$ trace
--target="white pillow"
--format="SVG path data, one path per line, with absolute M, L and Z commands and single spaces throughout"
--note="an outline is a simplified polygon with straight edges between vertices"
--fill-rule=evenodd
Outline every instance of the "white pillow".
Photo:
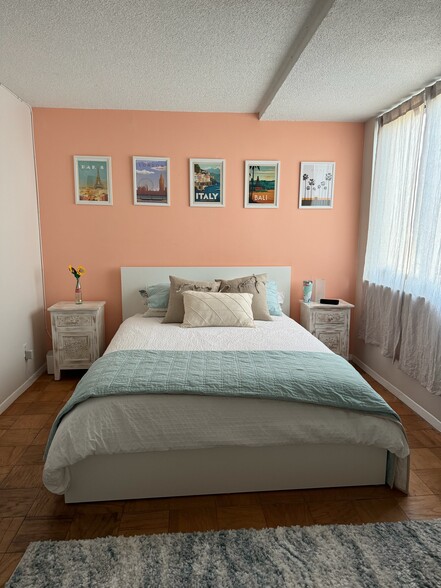
M 185 311 L 182 327 L 254 327 L 252 304 L 253 294 L 247 293 L 224 293 L 189 291 L 183 292 L 184 309 Z

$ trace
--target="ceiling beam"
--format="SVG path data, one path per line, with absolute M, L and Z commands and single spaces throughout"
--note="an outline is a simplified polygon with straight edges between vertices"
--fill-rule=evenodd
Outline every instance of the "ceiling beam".
M 316 0 L 314 5 L 298 35 L 295 38 L 285 58 L 270 84 L 259 106 L 258 111 L 259 120 L 263 118 L 265 113 L 294 67 L 304 50 L 307 46 L 328 14 L 333 5 L 336 0 Z

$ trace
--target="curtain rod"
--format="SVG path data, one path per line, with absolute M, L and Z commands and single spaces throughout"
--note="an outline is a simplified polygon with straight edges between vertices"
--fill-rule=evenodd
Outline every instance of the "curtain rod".
M 422 95 L 424 100 L 424 94 L 429 95 L 433 98 L 441 93 L 441 78 L 436 78 L 436 79 L 423 88 L 415 92 L 391 107 L 386 109 L 375 117 L 381 122 L 382 117 L 391 113 L 397 109 L 403 108 L 403 113 L 393 117 L 386 117 L 391 119 L 387 121 L 390 122 L 406 113 L 407 111 L 420 105 L 418 97 Z M 406 103 L 410 103 L 406 110 Z M 415 103 L 411 104 L 412 100 Z

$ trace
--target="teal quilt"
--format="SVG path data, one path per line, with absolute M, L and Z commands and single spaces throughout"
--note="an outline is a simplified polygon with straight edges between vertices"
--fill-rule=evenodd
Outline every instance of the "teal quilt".
M 46 454 L 61 419 L 77 405 L 91 398 L 98 398 L 115 395 L 150 394 L 180 394 L 259 398 L 311 404 L 359 411 L 399 422 L 399 417 L 346 360 L 332 353 L 280 351 L 172 351 L 123 350 L 107 354 L 95 362 L 80 381 L 73 395 L 57 416 L 49 437 Z

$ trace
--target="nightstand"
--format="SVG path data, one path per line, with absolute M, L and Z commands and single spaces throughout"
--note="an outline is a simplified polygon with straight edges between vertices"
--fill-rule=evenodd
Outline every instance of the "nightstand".
M 349 345 L 350 315 L 353 305 L 340 299 L 338 305 L 321 304 L 313 302 L 307 303 L 300 301 L 300 324 L 320 340 L 335 353 L 347 359 L 349 356 Z
M 88 369 L 94 361 L 100 357 L 104 350 L 104 301 L 78 303 L 70 302 L 59 302 L 48 308 L 51 315 L 51 321 L 54 361 L 54 380 L 60 380 L 60 369 Z

